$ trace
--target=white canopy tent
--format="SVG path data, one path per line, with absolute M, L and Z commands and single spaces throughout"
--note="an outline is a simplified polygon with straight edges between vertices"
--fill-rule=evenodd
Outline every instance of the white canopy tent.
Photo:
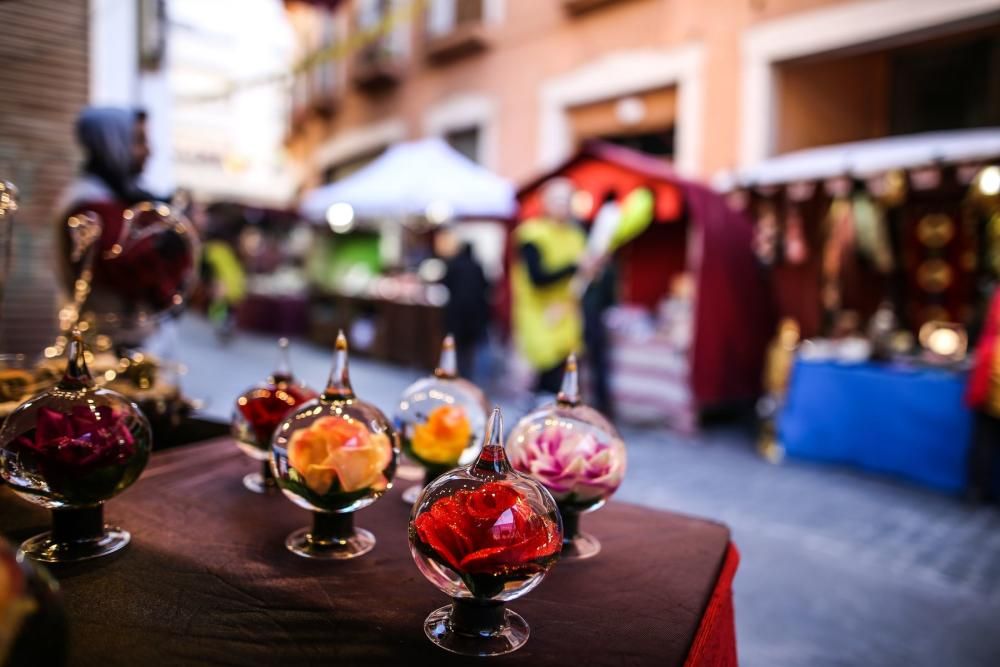
M 763 161 L 753 166 L 718 178 L 716 184 L 719 189 L 725 190 L 737 185 L 774 185 L 792 182 L 822 179 L 848 174 L 863 177 L 894 169 L 912 168 L 939 162 L 951 163 L 989 159 L 1000 157 L 1000 128 L 983 128 L 979 129 L 947 131 L 890 137 L 821 147 L 792 152 Z
M 395 144 L 367 166 L 340 181 L 314 189 L 306 194 L 300 206 L 300 214 L 314 222 L 326 219 L 331 206 L 350 205 L 354 217 L 362 219 L 404 218 L 415 216 L 425 216 L 440 221 L 445 218 L 505 219 L 513 216 L 515 209 L 515 194 L 513 186 L 507 181 L 468 159 L 438 137 Z

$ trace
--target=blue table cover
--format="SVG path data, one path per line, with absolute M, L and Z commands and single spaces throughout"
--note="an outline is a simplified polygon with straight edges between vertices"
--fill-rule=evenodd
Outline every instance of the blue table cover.
M 958 493 L 966 487 L 966 460 L 971 441 L 973 415 L 962 401 L 968 374 L 944 370 L 911 368 L 871 363 L 847 365 L 835 362 L 799 361 L 794 366 L 785 404 L 778 418 L 779 436 L 787 456 L 857 466 L 863 469 L 897 476 L 950 493 Z

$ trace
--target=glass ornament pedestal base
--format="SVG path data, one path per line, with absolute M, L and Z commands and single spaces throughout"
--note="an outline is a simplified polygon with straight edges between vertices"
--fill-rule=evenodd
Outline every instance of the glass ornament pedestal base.
M 454 599 L 453 603 L 440 608 L 431 613 L 424 622 L 424 631 L 431 642 L 446 650 L 457 654 L 471 656 L 494 656 L 513 652 L 525 644 L 530 632 L 528 624 L 519 614 L 506 608 L 503 603 L 482 603 L 464 599 Z
M 335 513 L 313 512 L 313 527 L 300 529 L 287 536 L 285 543 L 287 549 L 298 556 L 315 559 L 344 560 L 358 557 L 372 550 L 376 544 L 376 540 L 372 533 L 364 529 L 353 527 L 353 513 Z
M 565 512 L 560 510 L 563 526 L 563 546 L 559 561 L 585 560 L 595 556 L 601 551 L 601 544 L 597 538 L 579 530 L 580 513 L 572 512 Z
M 107 556 L 121 550 L 129 544 L 131 537 L 129 533 L 117 527 L 106 525 L 103 519 L 103 504 L 91 507 L 58 509 L 52 510 L 52 530 L 30 538 L 21 544 L 19 553 L 34 561 L 52 564 L 73 563 Z
M 260 472 L 250 473 L 243 477 L 243 484 L 245 488 L 252 492 L 259 494 L 272 494 L 276 493 L 278 489 L 268 460 L 263 460 Z

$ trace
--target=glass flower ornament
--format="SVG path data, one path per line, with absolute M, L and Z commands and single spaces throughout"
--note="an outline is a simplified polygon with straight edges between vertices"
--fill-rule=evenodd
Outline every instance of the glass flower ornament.
M 465 379 L 458 377 L 454 338 L 449 334 L 443 341 L 439 364 L 433 375 L 416 381 L 403 392 L 395 415 L 395 424 L 400 436 L 403 453 L 424 468 L 424 486 L 438 476 L 462 463 L 469 463 L 475 456 L 484 434 L 487 416 L 487 406 L 485 397 L 480 389 Z M 422 485 L 416 485 L 407 489 L 402 495 L 404 501 L 411 504 L 419 497 Z
M 0 430 L 0 474 L 14 492 L 27 500 L 52 510 L 52 530 L 27 540 L 21 546 L 21 551 L 33 559 L 53 563 L 78 561 L 107 555 L 125 547 L 130 540 L 130 533 L 103 523 L 103 503 L 128 487 L 138 478 L 149 458 L 152 436 L 148 421 L 136 405 L 116 392 L 95 386 L 86 364 L 84 344 L 78 331 L 74 331 L 68 347 L 68 360 L 64 375 L 56 386 L 28 400 L 10 414 Z
M 481 451 L 473 463 L 442 474 L 425 487 L 412 510 L 409 526 L 410 550 L 418 568 L 430 582 L 454 601 L 430 614 L 423 625 L 429 640 L 452 652 L 467 655 L 497 655 L 512 652 L 524 644 L 530 631 L 522 616 L 506 608 L 504 603 L 524 595 L 538 585 L 559 557 L 562 546 L 562 526 L 555 500 L 539 482 L 512 469 L 503 448 L 502 418 L 497 407 L 490 418 Z
M 68 631 L 65 613 L 55 580 L 43 568 L 33 565 L 30 560 L 18 557 L 10 546 L 0 538 L 0 665 L 12 667 L 19 665 L 62 665 L 66 663 Z
M 232 434 L 238 446 L 246 455 L 262 464 L 262 471 L 250 473 L 243 478 L 244 487 L 256 493 L 268 493 L 276 488 L 270 464 L 270 444 L 276 428 L 292 410 L 302 404 L 317 397 L 317 393 L 296 380 L 291 370 L 288 338 L 280 338 L 279 343 L 279 360 L 277 368 L 265 382 L 252 387 L 237 398 L 231 424 Z
M 620 486 L 626 470 L 626 452 L 624 442 L 613 425 L 597 411 L 580 403 L 577 359 L 572 354 L 567 361 L 562 386 L 555 402 L 526 415 L 513 429 L 506 447 L 514 468 L 539 480 L 557 501 L 564 525 L 563 559 L 584 559 L 596 555 L 601 547 L 596 538 L 579 530 L 579 515 L 599 509 Z
M 86 211 L 68 218 L 60 231 L 62 272 L 67 279 L 66 287 L 74 303 L 71 319 L 83 319 L 93 323 L 99 333 L 108 335 L 120 346 L 138 346 L 152 331 L 159 318 L 182 307 L 196 279 L 200 245 L 196 229 L 179 211 L 161 202 L 142 202 L 125 210 L 120 217 Z
M 286 540 L 287 548 L 298 555 L 311 558 L 342 559 L 354 558 L 370 551 L 375 546 L 375 538 L 370 532 L 353 526 L 353 512 L 372 504 L 390 488 L 399 457 L 398 437 L 385 415 L 374 406 L 357 398 L 351 385 L 348 369 L 348 345 L 341 331 L 336 340 L 333 368 L 325 389 L 320 396 L 299 406 L 278 425 L 272 441 L 271 464 L 279 489 L 294 503 L 313 512 L 314 526 L 295 531 Z

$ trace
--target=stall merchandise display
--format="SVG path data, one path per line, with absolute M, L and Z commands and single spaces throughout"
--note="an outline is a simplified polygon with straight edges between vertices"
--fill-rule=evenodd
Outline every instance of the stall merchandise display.
M 74 332 L 68 350 L 68 360 L 63 379 L 52 388 L 28 400 L 10 414 L 0 429 L 0 476 L 23 498 L 52 510 L 52 531 L 31 538 L 22 544 L 21 550 L 31 558 L 47 562 L 70 562 L 104 556 L 124 548 L 130 540 L 129 532 L 103 524 L 103 503 L 128 487 L 139 477 L 149 458 L 152 436 L 148 421 L 136 405 L 117 392 L 95 386 L 86 364 L 84 344 L 79 332 Z
M 295 504 L 313 513 L 314 526 L 295 531 L 286 539 L 286 546 L 292 552 L 304 557 L 325 559 L 349 559 L 365 554 L 375 546 L 375 539 L 371 532 L 353 526 L 353 513 L 373 503 L 390 488 L 399 458 L 398 436 L 385 415 L 374 406 L 357 398 L 349 379 L 347 339 L 341 331 L 336 341 L 333 368 L 325 389 L 319 397 L 300 405 L 277 426 L 272 442 L 270 462 L 278 487 Z
M 439 364 L 432 376 L 420 379 L 404 390 L 397 409 L 395 424 L 400 436 L 404 453 L 424 469 L 424 485 L 445 472 L 463 463 L 469 463 L 476 456 L 476 449 L 484 435 L 487 416 L 487 402 L 481 390 L 469 381 L 458 377 L 454 339 L 449 335 L 444 339 Z M 403 500 L 412 504 L 419 496 L 422 486 L 416 485 L 404 491 Z
M 537 587 L 558 558 L 562 547 L 562 525 L 554 498 L 539 482 L 512 469 L 503 446 L 502 419 L 498 407 L 491 416 L 479 456 L 472 464 L 447 472 L 426 486 L 412 511 L 409 528 L 410 549 L 419 570 L 437 588 L 453 599 L 453 603 L 433 611 L 423 623 L 426 637 L 444 649 L 464 655 L 498 655 L 514 651 L 526 642 L 530 631 L 524 619 L 504 605 Z
M 512 431 L 507 447 L 514 468 L 539 480 L 557 501 L 564 529 L 563 559 L 584 559 L 597 555 L 601 544 L 596 538 L 579 530 L 579 515 L 602 507 L 621 484 L 626 468 L 626 454 L 624 442 L 612 424 L 597 411 L 581 403 L 579 394 L 577 363 L 573 355 L 567 362 L 562 388 L 555 402 L 525 416 Z
M 279 362 L 277 368 L 265 382 L 252 387 L 237 398 L 232 419 L 232 434 L 241 450 L 248 456 L 262 464 L 262 471 L 245 475 L 243 482 L 247 489 L 257 493 L 267 493 L 276 487 L 270 465 L 270 444 L 275 430 L 288 413 L 303 403 L 317 397 L 317 393 L 296 380 L 291 371 L 287 339 L 279 339 Z

